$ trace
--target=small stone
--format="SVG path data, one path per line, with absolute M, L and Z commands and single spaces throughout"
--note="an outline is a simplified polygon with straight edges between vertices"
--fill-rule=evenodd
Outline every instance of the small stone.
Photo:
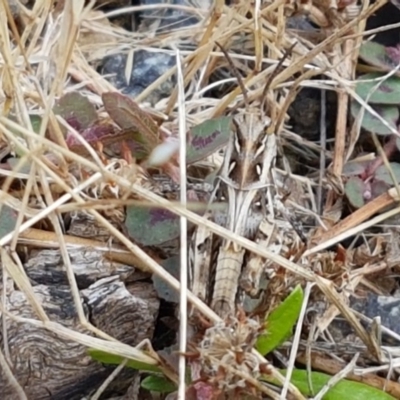
M 107 78 L 115 87 L 124 93 L 134 98 L 166 72 L 172 68 L 175 64 L 175 57 L 166 53 L 158 52 L 151 52 L 143 50 L 139 50 L 134 53 L 133 66 L 127 83 L 125 71 L 127 59 L 127 55 L 123 54 L 119 54 L 111 56 L 105 58 L 102 70 L 102 74 L 106 75 L 111 74 Z M 156 88 L 145 100 L 153 105 L 157 103 L 162 98 L 168 97 L 176 84 L 175 77 L 171 77 Z

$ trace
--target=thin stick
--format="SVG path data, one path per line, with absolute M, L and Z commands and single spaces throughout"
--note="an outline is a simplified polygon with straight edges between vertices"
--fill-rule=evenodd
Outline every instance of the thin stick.
M 118 375 L 126 365 L 128 361 L 128 359 L 124 359 L 118 366 L 118 367 L 114 369 L 114 370 L 100 386 L 91 398 L 90 400 L 98 400 L 100 397 L 110 384 Z
M 249 106 L 249 101 L 247 95 L 246 89 L 244 85 L 243 81 L 238 70 L 234 64 L 231 58 L 228 53 L 221 44 L 220 44 L 216 41 L 215 43 L 221 50 L 227 60 L 230 67 L 238 82 L 238 84 L 243 94 L 243 98 L 247 109 Z
M 326 90 L 322 88 L 321 93 L 321 104 L 320 127 L 320 142 L 321 140 L 320 162 L 319 181 L 317 191 L 317 212 L 322 215 L 322 194 L 323 190 L 322 189 L 323 179 L 325 175 L 326 151 L 326 138 L 327 140 L 326 133 L 327 135 L 326 128 Z
M 314 400 L 321 400 L 330 389 L 334 386 L 340 381 L 346 377 L 349 373 L 353 371 L 360 353 L 356 353 L 350 363 L 346 365 L 344 369 L 330 379 L 327 383 L 314 398 Z
M 187 327 L 187 258 L 187 220 L 184 216 L 180 216 L 180 284 L 180 337 L 179 348 L 180 352 L 179 359 L 179 379 L 178 400 L 184 400 L 186 391 L 185 379 L 186 375 L 186 363 Z M 187 199 L 186 176 L 186 137 L 185 104 L 184 83 L 181 63 L 179 50 L 176 50 L 177 79 L 178 85 L 178 98 L 179 120 L 179 133 L 180 145 L 179 149 L 180 175 L 180 199 L 182 207 L 186 207 Z
M 283 57 L 281 58 L 273 71 L 269 76 L 265 85 L 261 96 L 262 102 L 260 106 L 261 110 L 264 110 L 267 94 L 268 91 L 271 84 L 273 80 L 279 73 L 282 69 L 283 64 L 288 57 L 291 53 L 296 44 L 296 42 L 290 46 L 288 50 L 284 53 Z
M 279 399 L 286 399 L 289 386 L 291 380 L 291 376 L 294 368 L 295 361 L 297 356 L 297 352 L 300 341 L 303 324 L 304 319 L 307 309 L 308 302 L 311 290 L 315 283 L 307 282 L 306 288 L 304 294 L 304 298 L 299 317 L 297 324 L 289 359 L 289 362 L 287 370 L 285 382 Z

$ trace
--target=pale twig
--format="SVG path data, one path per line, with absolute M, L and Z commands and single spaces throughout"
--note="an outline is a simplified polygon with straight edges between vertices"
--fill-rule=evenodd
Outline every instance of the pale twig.
M 186 391 L 186 357 L 185 357 L 187 341 L 187 273 L 188 269 L 187 262 L 187 219 L 181 215 L 180 220 L 180 281 L 181 285 L 180 292 L 180 317 L 179 340 L 179 348 L 180 352 L 179 361 L 179 379 L 178 400 L 184 400 Z M 180 199 L 182 207 L 186 207 L 187 200 L 186 175 L 186 123 L 185 100 L 183 74 L 179 50 L 176 50 L 178 93 L 179 123 L 179 137 L 180 141 L 179 152 L 180 176 Z
M 322 201 L 323 187 L 322 182 L 325 175 L 325 169 L 326 157 L 325 153 L 326 149 L 326 89 L 321 89 L 321 97 L 320 102 L 321 106 L 320 123 L 320 142 L 321 147 L 320 156 L 320 163 L 319 180 L 317 192 L 317 211 L 320 215 L 322 212 Z
M 101 385 L 93 395 L 90 400 L 98 400 L 100 397 L 110 384 L 119 374 L 126 365 L 128 361 L 128 359 L 124 359 L 112 372 L 107 378 Z
M 287 398 L 287 394 L 297 354 L 297 352 L 300 341 L 303 324 L 304 319 L 306 314 L 311 288 L 316 284 L 308 282 L 307 283 L 304 293 L 304 297 L 299 317 L 297 323 L 295 334 L 294 336 L 290 354 L 289 361 L 285 378 L 285 381 L 280 397 L 281 400 L 285 400 Z
M 359 356 L 358 352 L 357 354 L 355 354 L 352 360 L 347 364 L 345 368 L 337 374 L 335 376 L 331 377 L 327 383 L 320 391 L 317 396 L 315 396 L 313 400 L 322 400 L 323 398 L 329 390 L 348 375 L 354 368 L 356 364 L 356 362 Z

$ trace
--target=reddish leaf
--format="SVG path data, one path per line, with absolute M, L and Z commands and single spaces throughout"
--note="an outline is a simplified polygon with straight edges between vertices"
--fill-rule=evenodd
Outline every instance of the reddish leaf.
M 191 139 L 187 149 L 187 163 L 190 164 L 203 159 L 213 153 L 217 151 L 225 145 L 227 144 L 232 130 L 232 121 L 230 117 L 221 117 L 206 121 L 192 128 L 190 134 Z
M 100 142 L 105 139 L 111 136 L 115 136 L 115 128 L 111 125 L 95 125 L 90 127 L 89 127 L 81 132 L 81 136 L 90 144 L 92 145 L 95 143 Z M 81 144 L 76 137 L 76 136 L 68 132 L 66 138 L 66 143 L 70 149 L 77 146 L 81 146 Z
M 393 62 L 394 66 L 397 67 L 400 62 L 400 45 L 398 45 L 394 47 L 387 47 L 386 50 L 387 55 L 388 55 Z
M 132 139 L 139 140 L 149 154 L 161 141 L 158 126 L 147 113 L 140 108 L 137 103 L 127 96 L 114 92 L 103 93 L 102 97 L 105 109 L 113 120 L 123 129 L 128 129 L 132 130 Z
M 68 123 L 72 127 L 78 131 L 81 131 L 87 128 L 97 120 L 97 114 L 95 108 L 86 97 L 77 92 L 72 92 L 63 96 L 58 100 L 53 108 L 54 113 L 63 117 Z
M 180 226 L 179 217 L 167 210 L 162 209 L 138 207 L 136 206 L 128 206 L 126 212 L 126 218 L 125 225 L 129 236 L 137 242 L 143 245 L 148 246 L 160 245 L 161 244 L 178 237 L 180 233 Z
M 376 198 L 385 193 L 390 189 L 391 185 L 383 181 L 377 180 L 376 180 L 371 183 L 371 200 Z
M 121 150 L 121 144 L 123 140 L 130 149 L 134 157 L 139 160 L 145 158 L 148 154 L 141 144 L 129 139 L 131 135 L 129 131 L 122 131 L 118 130 L 113 126 L 109 124 L 96 124 L 84 130 L 81 135 L 92 147 L 97 143 L 101 143 L 103 146 L 103 152 L 108 154 L 120 156 Z M 84 147 L 76 137 L 76 136 L 70 133 L 67 133 L 66 142 L 71 151 L 80 152 L 86 151 Z

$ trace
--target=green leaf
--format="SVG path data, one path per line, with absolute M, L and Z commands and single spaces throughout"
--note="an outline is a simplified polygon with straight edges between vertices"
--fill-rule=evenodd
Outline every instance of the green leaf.
M 362 128 L 370 132 L 382 135 L 386 135 L 393 134 L 391 130 L 383 124 L 381 120 L 374 116 L 368 111 L 364 109 L 363 118 L 361 124 Z M 393 106 L 387 105 L 382 106 L 374 105 L 372 108 L 387 122 L 389 126 L 397 132 L 397 122 L 399 118 L 399 110 L 397 106 Z M 357 102 L 354 99 L 351 103 L 351 113 L 354 118 L 358 118 L 358 116 L 361 110 L 361 105 Z
M 12 208 L 5 205 L 4 204 L 1 208 L 0 215 L 0 239 L 2 238 L 14 230 L 16 223 L 18 212 L 13 209 Z
M 61 116 L 75 129 L 80 132 L 92 125 L 97 119 L 97 114 L 94 105 L 84 96 L 77 92 L 71 92 L 63 96 L 58 100 L 53 108 L 54 113 Z
M 157 275 L 153 273 L 152 280 L 155 288 L 159 297 L 169 302 L 178 303 L 180 297 L 178 292 L 172 287 L 163 279 Z M 162 267 L 173 276 L 179 280 L 180 264 L 180 256 L 173 256 L 162 262 Z
M 21 159 L 22 158 L 15 157 L 11 157 L 9 158 L 8 158 L 6 163 L 7 163 L 11 170 L 21 173 L 25 174 L 29 174 L 31 170 L 31 168 L 32 162 L 27 158 L 26 158 L 24 163 L 22 166 L 20 165 Z M 19 166 L 19 167 L 18 171 L 17 168 L 18 164 Z
M 161 376 L 152 375 L 143 379 L 141 383 L 141 387 L 144 389 L 155 392 L 164 393 L 171 393 L 177 390 L 177 386 L 171 381 L 165 377 Z
M 390 185 L 393 185 L 394 183 L 389 170 L 388 170 L 384 164 L 380 166 L 379 166 L 375 172 L 374 177 L 375 175 L 375 179 L 382 181 Z M 397 182 L 400 182 L 400 164 L 395 162 L 390 162 L 389 164 L 391 168 L 393 174 Z
M 186 158 L 187 158 L 187 165 L 203 159 L 212 154 L 227 144 L 232 130 L 232 121 L 231 117 L 222 117 L 208 120 L 192 128 L 190 134 L 190 143 L 188 143 Z
M 367 400 L 394 400 L 395 398 L 388 394 L 380 390 L 362 383 L 348 380 L 342 380 L 329 390 L 322 400 Z M 312 372 L 310 376 L 314 393 L 312 393 L 309 387 L 307 371 L 303 370 L 295 369 L 292 374 L 291 381 L 300 391 L 304 396 L 314 396 L 324 387 L 331 377 L 329 375 L 317 372 Z M 286 375 L 286 371 L 284 370 L 280 372 L 284 375 Z
M 360 208 L 365 205 L 364 190 L 365 192 L 365 183 L 358 177 L 352 177 L 345 183 L 345 193 L 351 205 L 356 208 Z
M 394 76 L 393 75 L 387 78 L 382 82 L 382 74 L 378 73 L 369 73 L 359 77 L 356 84 L 356 93 L 370 104 L 379 104 L 398 105 L 400 102 L 400 77 Z M 375 81 L 361 82 L 361 80 L 374 80 Z
M 31 114 L 33 115 L 29 115 L 29 117 L 32 127 L 34 133 L 38 134 L 40 131 L 41 121 L 42 121 L 41 117 L 35 114 Z M 15 146 L 14 153 L 19 157 L 23 157 L 27 152 L 21 149 L 17 146 Z M 10 129 L 10 130 L 15 136 L 20 137 L 24 139 L 23 141 L 25 142 L 25 138 L 24 137 L 17 129 L 11 128 Z M 10 116 L 10 120 L 17 123 L 19 122 L 15 116 Z
M 351 161 L 347 163 L 344 166 L 342 171 L 343 175 L 347 177 L 360 175 L 364 173 L 370 163 L 370 161 L 361 161 L 359 162 Z
M 293 327 L 294 327 L 299 316 L 304 296 L 302 288 L 298 285 L 286 299 L 275 309 L 270 313 L 265 322 L 265 332 L 258 337 L 256 344 L 256 349 L 264 356 L 279 346 L 292 332 Z
M 361 45 L 359 55 L 361 59 L 362 59 L 371 65 L 382 68 L 382 70 L 386 71 L 390 71 L 397 67 L 398 63 L 391 58 L 390 52 L 388 52 L 386 47 L 378 43 L 370 41 L 366 41 Z
M 122 363 L 125 358 L 117 355 L 112 354 L 102 351 L 96 349 L 88 348 L 88 352 L 91 358 L 96 361 L 106 364 L 114 365 L 118 365 Z M 133 360 L 129 360 L 125 366 L 133 369 L 143 371 L 160 373 L 161 369 L 156 366 Z
M 177 238 L 180 233 L 180 224 L 179 217 L 165 209 L 151 208 L 132 206 L 128 206 L 126 210 L 126 215 L 125 226 L 130 237 L 142 245 L 149 246 L 159 245 L 173 239 Z
M 38 134 L 39 134 L 41 126 L 42 120 L 42 118 L 38 115 L 31 115 L 29 116 L 33 131 Z

